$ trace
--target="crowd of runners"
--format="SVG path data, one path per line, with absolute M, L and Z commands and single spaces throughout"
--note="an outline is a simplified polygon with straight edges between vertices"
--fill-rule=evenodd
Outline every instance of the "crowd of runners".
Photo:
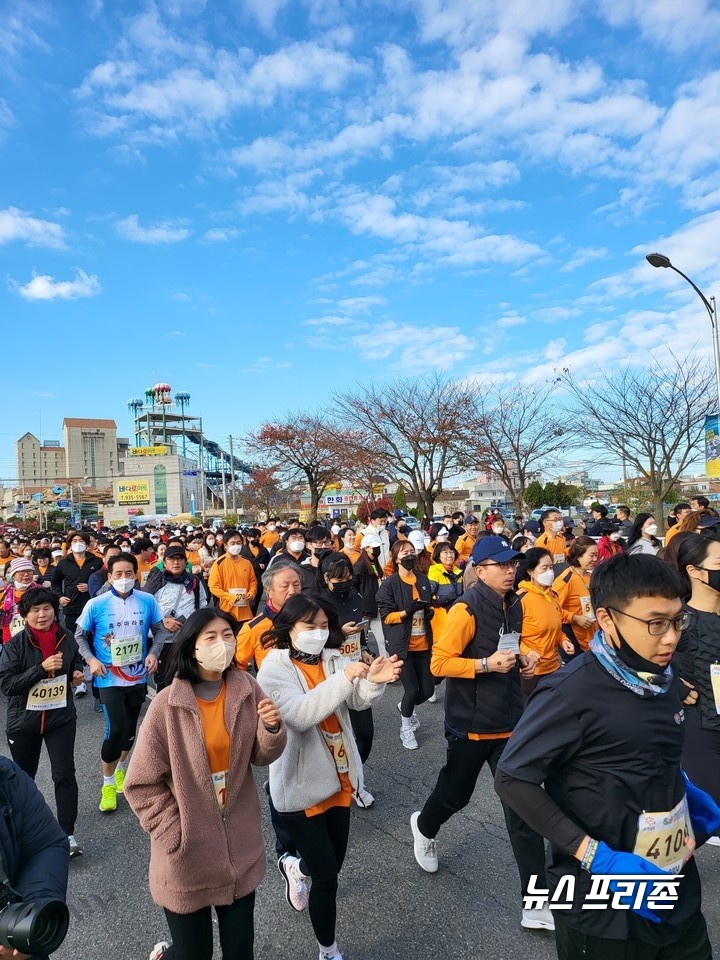
M 78 786 L 75 773 L 76 697 L 92 696 L 105 725 L 98 733 L 98 814 L 111 816 L 123 794 L 150 838 L 149 891 L 165 912 L 170 936 L 156 944 L 150 960 L 209 960 L 213 951 L 212 909 L 217 915 L 222 954 L 228 960 L 252 958 L 255 892 L 267 868 L 260 804 L 268 804 L 275 837 L 275 859 L 289 908 L 308 913 L 320 960 L 342 960 L 343 931 L 336 931 L 338 880 L 350 839 L 351 809 L 376 805 L 363 771 L 375 744 L 372 706 L 396 689 L 398 735 L 405 750 L 423 750 L 423 725 L 415 708 L 442 695 L 447 745 L 434 787 L 408 825 L 408 844 L 420 869 L 432 874 L 441 868 L 441 827 L 469 804 L 485 763 L 493 775 L 519 877 L 518 918 L 523 928 L 555 931 L 558 956 L 650 960 L 705 960 L 712 956 L 693 851 L 720 840 L 720 520 L 708 502 L 680 504 L 664 544 L 653 515 L 599 507 L 585 523 L 571 523 L 556 509 L 546 509 L 538 520 L 453 514 L 413 530 L 401 511 L 373 510 L 366 524 L 269 520 L 249 527 L 147 525 L 142 530 L 72 529 L 66 533 L 13 534 L 0 542 L 0 687 L 7 698 L 7 742 L 13 761 L 34 778 L 44 742 L 50 759 L 58 822 L 67 835 L 70 858 L 83 853 L 76 832 Z M 251 767 L 269 765 L 264 792 L 257 793 Z

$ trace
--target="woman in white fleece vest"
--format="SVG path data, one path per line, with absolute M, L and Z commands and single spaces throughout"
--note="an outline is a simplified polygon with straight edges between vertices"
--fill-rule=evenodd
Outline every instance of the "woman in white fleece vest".
M 310 917 L 318 943 L 320 960 L 342 960 L 335 934 L 338 875 L 343 863 L 349 835 L 351 797 L 354 791 L 362 789 L 362 765 L 354 738 L 349 710 L 365 710 L 383 693 L 386 683 L 397 679 L 402 665 L 397 657 L 376 659 L 371 665 L 349 661 L 336 648 L 345 640 L 333 608 L 326 602 L 303 594 L 290 597 L 263 638 L 264 645 L 273 647 L 262 662 L 257 681 L 280 710 L 289 736 L 284 754 L 270 765 L 270 795 L 299 856 L 283 855 L 278 865 L 286 884 L 287 900 L 298 910 L 309 904 Z M 307 881 L 312 880 L 308 898 Z

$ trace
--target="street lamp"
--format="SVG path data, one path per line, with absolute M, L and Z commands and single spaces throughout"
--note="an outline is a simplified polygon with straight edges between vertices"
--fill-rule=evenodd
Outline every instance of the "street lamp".
M 718 394 L 718 420 L 720 426 L 720 346 L 718 328 L 718 318 L 716 302 L 714 296 L 709 300 L 689 277 L 672 264 L 668 256 L 655 252 L 647 255 L 646 260 L 655 268 L 670 268 L 681 276 L 695 291 L 703 303 L 710 318 L 712 332 L 717 394 Z

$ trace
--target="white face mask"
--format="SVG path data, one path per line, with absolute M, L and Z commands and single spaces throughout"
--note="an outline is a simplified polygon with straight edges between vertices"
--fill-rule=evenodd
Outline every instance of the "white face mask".
M 72 552 L 80 554 L 84 553 L 87 549 L 87 545 L 82 541 L 76 541 L 72 543 L 71 548 Z
M 443 529 L 438 532 L 436 538 L 437 542 L 444 542 L 448 540 L 449 536 L 447 529 Z
M 303 550 L 305 545 L 303 540 L 293 540 L 288 542 L 288 547 L 291 552 L 296 553 L 301 553 Z
M 16 580 L 13 580 L 13 585 L 15 590 L 21 592 L 25 590 L 30 584 L 22 581 Z
M 553 531 L 557 533 L 561 532 L 564 528 L 564 523 L 561 519 L 552 523 L 552 527 Z
M 620 538 L 621 534 L 616 532 L 610 534 L 609 539 L 614 542 L 618 541 Z
M 227 547 L 227 551 L 230 555 L 234 556 L 238 556 L 241 552 L 242 548 L 242 544 L 232 544 Z
M 26 558 L 31 558 L 32 556 L 32 550 L 24 550 L 22 555 Z
M 135 582 L 135 578 L 120 578 L 112 581 L 112 585 L 116 592 L 123 594 L 128 594 L 133 589 Z
M 208 538 L 206 542 L 207 546 L 212 547 L 215 545 L 215 539 L 213 538 Z
M 657 524 L 653 523 L 648 525 L 644 528 L 646 533 L 650 536 L 654 536 L 657 534 L 658 528 Z
M 542 586 L 548 587 L 552 585 L 555 579 L 555 575 L 553 570 L 550 570 L 537 574 L 535 578 L 538 584 Z
M 131 551 L 131 547 L 127 545 L 123 545 L 121 548 L 122 553 L 123 552 L 130 553 Z
M 150 538 L 152 543 L 155 545 L 156 545 L 160 542 L 159 538 L 153 537 L 154 538 Z
M 340 531 L 340 527 L 337 525 L 333 525 L 331 528 L 331 532 L 335 537 Z
M 211 672 L 222 673 L 230 666 L 235 652 L 235 645 L 221 640 L 217 640 L 207 645 L 196 647 L 195 654 L 197 662 L 205 669 Z
M 298 651 L 309 655 L 316 656 L 320 654 L 324 648 L 329 636 L 329 630 L 326 628 L 316 628 L 316 629 L 300 631 L 292 641 L 293 645 Z
M 274 532 L 276 528 L 277 527 L 273 524 L 270 524 L 267 528 L 269 532 Z
M 494 535 L 498 535 L 502 534 L 504 530 L 504 526 L 501 524 L 493 524 L 492 531 Z

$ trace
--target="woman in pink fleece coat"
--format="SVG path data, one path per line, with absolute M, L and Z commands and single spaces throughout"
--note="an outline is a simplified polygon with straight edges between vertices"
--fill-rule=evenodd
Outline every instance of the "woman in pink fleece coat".
M 213 948 L 211 907 L 216 909 L 223 956 L 235 960 L 253 960 L 253 917 L 255 890 L 264 876 L 266 862 L 259 801 L 250 765 L 267 765 L 280 756 L 286 744 L 286 732 L 276 705 L 266 697 L 252 676 L 234 667 L 236 621 L 216 608 L 203 608 L 192 615 L 177 634 L 168 665 L 168 676 L 175 676 L 170 686 L 155 696 L 139 732 L 124 787 L 125 796 L 151 841 L 149 880 L 153 900 L 164 908 L 174 945 L 158 945 L 151 956 L 177 960 L 211 960 Z

